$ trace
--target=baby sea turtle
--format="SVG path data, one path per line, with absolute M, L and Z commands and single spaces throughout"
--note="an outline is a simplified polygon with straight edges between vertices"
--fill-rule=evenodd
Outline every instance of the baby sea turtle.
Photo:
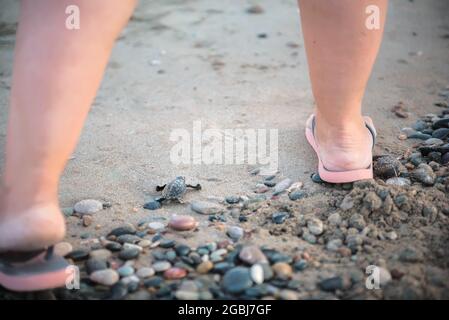
M 199 184 L 194 185 L 186 184 L 184 176 L 178 176 L 172 181 L 167 184 L 156 187 L 156 191 L 162 191 L 161 197 L 154 200 L 161 202 L 168 200 L 176 200 L 182 204 L 182 198 L 186 192 L 187 188 L 192 188 L 197 190 L 201 190 L 201 185 Z

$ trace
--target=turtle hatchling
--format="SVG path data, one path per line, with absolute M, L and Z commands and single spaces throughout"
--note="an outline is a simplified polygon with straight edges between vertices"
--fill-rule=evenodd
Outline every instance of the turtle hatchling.
M 172 181 L 167 184 L 156 187 L 156 191 L 162 191 L 161 195 L 162 196 L 154 200 L 161 202 L 168 200 L 176 200 L 181 203 L 183 203 L 182 198 L 186 192 L 188 188 L 192 188 L 197 190 L 201 190 L 201 185 L 199 184 L 194 185 L 186 184 L 184 176 L 178 176 Z

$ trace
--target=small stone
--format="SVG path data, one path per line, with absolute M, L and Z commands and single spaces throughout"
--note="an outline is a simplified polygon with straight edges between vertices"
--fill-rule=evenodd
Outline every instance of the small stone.
M 419 132 L 417 132 L 411 135 L 407 138 L 412 139 L 426 140 L 432 137 L 431 136 L 431 135 Z
M 383 287 L 392 280 L 392 276 L 388 270 L 382 267 L 379 267 L 379 283 L 381 287 Z
M 155 270 L 153 268 L 149 267 L 143 267 L 139 269 L 138 269 L 136 273 L 136 274 L 138 277 L 143 279 L 148 278 L 154 275 L 155 274 Z
M 113 252 L 116 252 L 121 250 L 122 249 L 122 245 L 120 243 L 116 242 L 110 242 L 106 244 L 105 248 Z
M 247 13 L 252 14 L 260 14 L 264 13 L 264 8 L 259 5 L 253 5 L 249 7 L 246 11 Z
M 117 271 L 121 277 L 125 277 L 130 276 L 134 274 L 134 268 L 130 266 L 126 265 L 123 266 L 116 270 Z
M 127 243 L 135 244 L 138 243 L 141 239 L 141 238 L 135 235 L 127 234 L 125 234 L 118 237 L 117 237 L 116 241 L 122 244 Z
M 163 223 L 159 222 L 150 222 L 148 225 L 148 226 L 150 233 L 156 233 L 161 231 L 165 229 L 165 225 Z
M 191 209 L 196 212 L 201 214 L 208 215 L 215 214 L 219 214 L 223 212 L 224 208 L 220 205 L 215 203 L 203 201 L 193 201 L 191 204 Z
M 131 224 L 125 224 L 125 225 L 118 227 L 112 230 L 108 235 L 109 236 L 113 236 L 118 237 L 122 235 L 129 234 L 134 235 L 136 232 L 136 228 Z
M 225 201 L 229 204 L 236 204 L 240 201 L 240 197 L 238 196 L 227 196 L 226 198 L 225 196 Z
M 345 211 L 352 209 L 354 205 L 354 202 L 351 195 L 347 194 L 342 201 L 339 206 L 340 208 L 341 209 Z
M 387 156 L 382 156 L 378 158 L 374 161 L 373 168 L 375 176 L 377 176 L 386 179 L 397 176 L 399 175 L 402 165 L 400 161 L 393 157 L 389 155 L 385 155 Z
M 232 239 L 235 241 L 236 241 L 240 240 L 243 236 L 244 234 L 244 230 L 241 228 L 237 226 L 232 226 L 227 229 L 227 235 Z
M 424 184 L 424 185 L 431 186 L 435 183 L 436 176 L 431 167 L 425 163 L 421 163 L 418 167 L 418 168 L 414 170 L 411 174 L 412 179 L 413 179 L 420 182 Z
M 308 266 L 308 262 L 304 259 L 299 259 L 301 260 L 296 261 L 293 266 L 296 271 L 301 271 L 305 270 Z
M 82 222 L 84 227 L 87 227 L 91 225 L 93 221 L 93 219 L 91 215 L 86 215 L 88 214 L 84 215 L 83 214 Z
M 129 248 L 127 249 L 123 249 L 119 254 L 119 258 L 123 260 L 130 260 L 135 259 L 139 256 L 140 252 L 138 249 L 134 248 Z
M 333 292 L 337 290 L 342 290 L 347 289 L 350 285 L 349 279 L 344 279 L 344 278 L 340 276 L 335 276 L 337 277 L 333 277 L 322 280 L 319 284 L 319 287 L 324 291 Z
M 434 128 L 432 129 L 444 128 L 448 128 L 449 126 L 449 118 L 442 118 L 444 119 L 440 119 L 434 122 L 432 126 Z
M 361 231 L 365 228 L 366 224 L 366 223 L 362 215 L 356 213 L 352 215 L 349 220 L 349 226 L 355 228 L 360 231 Z
M 293 182 L 291 179 L 287 178 L 286 178 L 276 184 L 274 188 L 273 193 L 275 195 L 277 195 L 285 191 L 286 189 L 290 187 Z
M 272 219 L 273 223 L 277 224 L 281 224 L 285 222 L 285 220 L 289 217 L 289 213 L 285 212 L 275 212 L 274 214 L 273 212 Z
M 175 295 L 178 300 L 197 300 L 201 297 L 198 291 L 198 287 L 195 281 L 188 280 L 182 282 L 178 290 L 176 291 Z
M 84 249 L 77 249 L 79 250 L 74 250 L 67 255 L 67 257 L 75 261 L 77 261 L 87 259 L 87 258 L 89 255 L 89 251 Z
M 338 226 L 342 223 L 342 219 L 339 213 L 338 212 L 334 212 L 336 213 L 332 213 L 328 218 L 329 225 Z
M 269 189 L 270 188 L 265 185 L 266 184 L 262 184 L 258 183 L 260 184 L 256 184 L 255 189 L 255 193 L 262 194 L 262 193 L 266 193 Z
M 368 210 L 373 211 L 380 209 L 382 206 L 382 199 L 373 191 L 371 191 L 367 193 L 363 200 L 363 204 Z
M 307 221 L 307 227 L 311 234 L 315 235 L 319 235 L 323 233 L 324 229 L 323 223 L 320 219 L 314 218 L 312 218 Z
M 191 249 L 189 246 L 181 244 L 179 244 L 175 246 L 175 250 L 178 255 L 181 256 L 186 256 L 190 253 Z
M 118 282 L 119 278 L 119 275 L 115 270 L 111 269 L 104 269 L 106 270 L 101 270 L 93 272 L 90 276 L 90 280 L 96 283 L 107 286 L 111 286 Z
M 277 278 L 286 280 L 287 279 L 291 278 L 293 272 L 292 267 L 288 264 L 284 262 L 276 262 L 272 267 L 273 270 Z
M 186 215 L 175 215 L 170 219 L 169 226 L 173 229 L 179 231 L 186 231 L 195 229 L 198 225 L 198 222 L 193 217 Z
M 399 260 L 403 262 L 416 263 L 424 260 L 424 256 L 423 256 L 422 252 L 418 251 L 415 249 L 411 247 L 407 248 L 406 248 L 400 252 L 399 256 Z
M 103 205 L 100 201 L 92 199 L 87 199 L 85 200 L 79 201 L 79 202 L 75 204 L 74 209 L 75 212 L 82 215 L 87 214 L 93 214 L 103 209 Z
M 140 246 L 142 248 L 146 248 L 151 246 L 152 242 L 153 241 L 146 239 L 144 239 L 138 242 L 138 246 Z
M 211 261 L 207 260 L 202 262 L 197 266 L 196 271 L 201 274 L 205 274 L 209 272 L 209 271 L 213 269 L 214 265 Z
M 397 233 L 394 231 L 389 232 L 385 233 L 385 237 L 390 240 L 396 240 L 398 237 Z
M 174 267 L 167 269 L 164 273 L 164 278 L 168 279 L 169 280 L 175 280 L 184 278 L 187 274 L 187 271 L 184 269 L 176 267 Z
M 281 290 L 278 295 L 281 300 L 296 300 L 298 299 L 298 295 L 295 291 L 291 290 Z
M 91 258 L 87 260 L 85 264 L 86 270 L 87 273 L 90 274 L 96 271 L 103 270 L 108 268 L 108 266 L 107 261 L 94 258 Z
M 317 240 L 316 236 L 311 233 L 308 231 L 303 233 L 302 238 L 306 241 L 311 244 L 315 244 L 317 241 Z
M 251 278 L 256 284 L 262 284 L 264 281 L 264 272 L 263 267 L 259 264 L 255 264 L 250 268 L 250 272 Z
M 64 216 L 68 217 L 72 215 L 73 215 L 74 211 L 73 207 L 64 207 L 66 208 L 62 208 L 61 210 L 64 215 Z
M 426 129 L 428 126 L 426 122 L 422 120 L 417 120 L 412 126 L 412 128 L 418 131 L 422 131 Z
M 253 282 L 251 278 L 250 272 L 248 268 L 240 267 L 236 267 L 226 272 L 223 278 L 222 283 L 224 290 L 232 294 L 240 293 L 252 286 Z
M 163 282 L 164 282 L 164 278 L 163 278 L 159 276 L 156 276 L 149 278 L 144 281 L 144 286 L 147 288 L 151 288 L 160 287 Z
M 153 268 L 155 272 L 163 272 L 171 268 L 171 266 L 170 262 L 166 261 L 158 261 L 153 264 L 152 267 Z
M 215 251 L 210 255 L 211 262 L 218 262 L 223 260 L 225 255 L 226 255 L 228 251 L 225 249 L 219 249 Z
M 156 210 L 161 208 L 162 206 L 160 202 L 155 200 L 151 200 L 144 204 L 143 208 L 149 210 Z
M 260 250 L 258 246 L 252 245 L 250 246 L 246 246 L 240 251 L 239 256 L 240 260 L 250 265 L 253 265 L 257 263 L 267 263 L 268 261 L 264 253 Z
M 433 138 L 444 139 L 448 138 L 449 136 L 449 128 L 440 128 L 433 131 L 432 136 Z
M 73 248 L 71 244 L 67 242 L 60 242 L 54 246 L 54 254 L 59 256 L 64 257 L 70 253 L 71 251 L 72 253 Z
M 290 193 L 289 194 L 289 199 L 293 201 L 299 200 L 304 198 L 308 195 L 307 194 L 305 191 L 301 190 L 297 190 Z
M 434 145 L 436 146 L 444 144 L 444 141 L 440 140 L 442 139 L 434 138 L 428 138 L 430 139 L 426 139 L 423 144 L 426 145 Z
M 330 251 L 336 252 L 343 244 L 342 240 L 340 239 L 332 239 L 334 240 L 330 240 L 326 245 L 326 249 Z
M 324 183 L 325 181 L 321 179 L 321 178 L 318 173 L 313 173 L 311 176 L 312 181 L 316 183 Z
M 405 186 L 409 186 L 411 185 L 411 181 L 409 179 L 400 177 L 393 177 L 386 180 L 386 184 L 390 185 L 401 186 L 401 187 Z
M 160 242 L 159 246 L 162 248 L 168 249 L 169 248 L 173 248 L 175 245 L 176 244 L 174 240 L 168 239 L 164 239 L 160 240 Z
M 106 249 L 98 249 L 90 252 L 89 255 L 91 258 L 103 260 L 108 260 L 112 255 L 111 251 Z

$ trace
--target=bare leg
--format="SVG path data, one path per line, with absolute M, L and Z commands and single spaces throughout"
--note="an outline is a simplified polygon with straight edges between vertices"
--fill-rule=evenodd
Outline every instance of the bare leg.
M 22 0 L 21 11 L 15 51 L 6 152 L 6 159 L 0 196 L 0 251 L 11 250 L 29 250 L 52 244 L 62 239 L 65 232 L 65 223 L 58 206 L 58 183 L 67 159 L 73 151 L 91 103 L 99 86 L 110 52 L 117 36 L 128 20 L 135 5 L 135 0 L 72 0 L 68 1 L 38 0 Z M 68 30 L 65 25 L 66 15 L 65 10 L 67 6 L 75 4 L 80 8 L 80 30 Z
M 380 46 L 387 8 L 387 0 L 299 0 L 302 25 L 313 91 L 317 105 L 316 116 L 316 137 L 319 142 L 321 151 L 320 155 L 326 168 L 333 170 L 345 170 L 366 168 L 371 162 L 371 153 L 372 139 L 364 125 L 361 110 L 361 105 L 367 82 Z M 380 28 L 376 30 L 368 30 L 365 25 L 368 15 L 365 11 L 368 5 L 376 5 L 380 10 Z

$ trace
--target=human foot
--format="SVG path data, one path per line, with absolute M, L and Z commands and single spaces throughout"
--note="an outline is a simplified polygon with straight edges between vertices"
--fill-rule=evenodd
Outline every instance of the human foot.
M 330 171 L 347 171 L 361 169 L 365 169 L 369 167 L 372 161 L 372 156 L 373 138 L 366 126 L 366 120 L 362 117 L 348 121 L 341 125 L 330 124 L 323 118 L 317 116 L 314 131 L 315 138 L 319 147 L 319 155 L 324 167 Z
M 51 203 L 46 204 L 42 204 L 23 209 L 14 212 L 12 208 L 4 205 L 0 209 L 0 252 L 11 251 L 29 251 L 41 249 L 59 242 L 64 238 L 65 232 L 65 223 L 64 218 L 57 204 Z

